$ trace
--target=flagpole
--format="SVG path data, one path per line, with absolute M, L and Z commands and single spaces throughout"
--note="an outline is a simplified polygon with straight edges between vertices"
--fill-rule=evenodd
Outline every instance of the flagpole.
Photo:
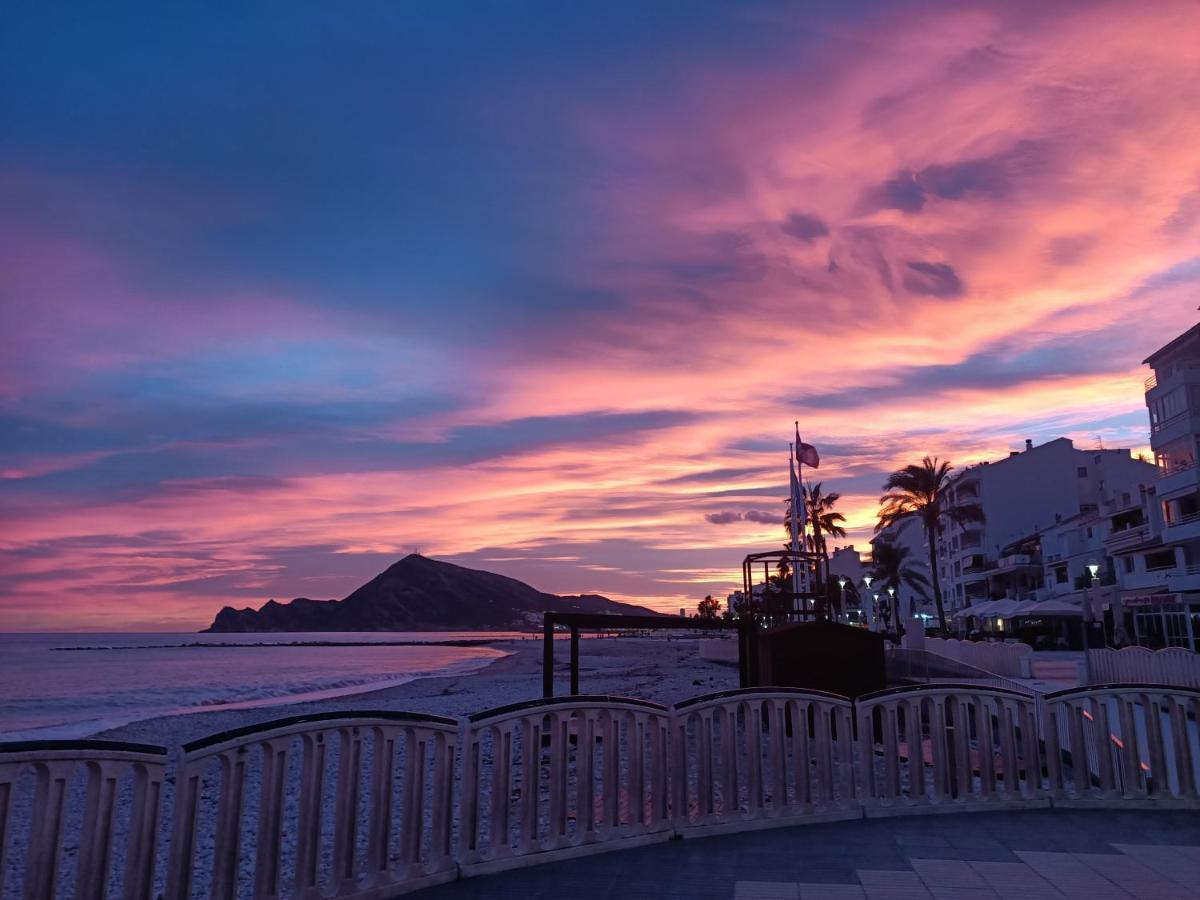
M 803 506 L 806 502 L 803 486 L 803 464 L 800 458 L 800 446 L 801 442 L 798 430 L 798 419 L 794 422 L 795 434 L 795 451 L 799 501 Z M 807 530 L 807 511 L 805 507 L 804 516 L 800 521 L 801 525 L 800 540 L 802 544 L 806 539 L 805 531 Z M 814 557 L 814 575 L 812 587 L 814 591 L 819 578 L 819 560 Z M 816 523 L 813 523 L 813 554 L 817 551 Z
M 796 473 L 795 454 L 793 445 L 789 444 L 789 464 L 790 482 L 789 486 L 792 502 L 790 529 L 791 533 L 793 606 L 796 598 L 800 594 L 799 551 L 799 534 L 801 509 L 797 505 L 803 503 L 802 490 L 797 489 L 798 482 Z

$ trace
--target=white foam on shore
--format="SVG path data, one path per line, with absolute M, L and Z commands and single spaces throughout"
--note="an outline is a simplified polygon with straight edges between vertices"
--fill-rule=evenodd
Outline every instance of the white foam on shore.
M 347 680 L 314 688 L 301 688 L 297 690 L 273 690 L 265 685 L 255 698 L 225 701 L 218 699 L 201 700 L 191 705 L 168 708 L 147 708 L 140 710 L 125 710 L 118 714 L 17 731 L 0 732 L 0 742 L 47 740 L 77 740 L 136 722 L 170 716 L 218 711 L 250 709 L 271 706 L 281 706 L 368 693 L 401 685 L 425 678 L 459 676 L 478 671 L 511 654 L 503 651 L 496 651 L 497 655 L 460 660 L 428 671 L 416 672 L 388 679 Z

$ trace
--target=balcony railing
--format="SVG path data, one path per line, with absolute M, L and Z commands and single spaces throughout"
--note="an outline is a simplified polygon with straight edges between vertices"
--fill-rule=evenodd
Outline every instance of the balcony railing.
M 1190 410 L 1185 410 L 1166 419 L 1152 424 L 1151 429 L 1152 433 L 1157 433 L 1186 419 L 1190 414 Z
M 1200 520 L 1200 511 L 1197 511 L 1166 523 L 1168 528 L 1174 528 Z
M 1157 385 L 1157 376 L 1152 374 L 1152 375 L 1144 380 L 1144 387 L 1146 391 L 1154 389 Z
M 1161 466 L 1158 475 L 1159 479 L 1163 479 L 1168 477 L 1197 467 L 1197 461 L 1195 459 L 1188 461 L 1167 466 Z
M 1000 569 L 1004 569 L 1015 568 L 1025 566 L 1031 566 L 1035 565 L 1032 555 L 1028 554 L 1010 554 L 1000 558 L 998 565 Z
M 1138 543 L 1146 539 L 1149 530 L 1148 525 L 1144 524 L 1113 532 L 1104 539 L 1104 543 L 1111 548 L 1115 548 Z

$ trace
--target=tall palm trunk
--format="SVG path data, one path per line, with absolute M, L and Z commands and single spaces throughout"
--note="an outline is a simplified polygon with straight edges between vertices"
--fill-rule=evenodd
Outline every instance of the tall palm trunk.
M 948 630 L 937 564 L 936 533 L 936 528 L 926 526 L 926 535 L 929 548 L 929 556 L 933 590 L 936 609 L 938 616 L 940 629 L 943 637 L 949 638 L 950 634 Z

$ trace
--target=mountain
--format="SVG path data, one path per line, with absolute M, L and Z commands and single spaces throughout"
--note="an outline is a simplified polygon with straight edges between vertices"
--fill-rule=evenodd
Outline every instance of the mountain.
M 206 632 L 389 631 L 500 629 L 541 624 L 541 614 L 547 611 L 642 615 L 658 615 L 643 607 L 617 602 L 598 595 L 561 596 L 544 593 L 518 580 L 485 571 L 475 570 L 410 554 L 340 601 L 298 598 L 284 604 L 270 600 L 259 609 L 223 607 Z

